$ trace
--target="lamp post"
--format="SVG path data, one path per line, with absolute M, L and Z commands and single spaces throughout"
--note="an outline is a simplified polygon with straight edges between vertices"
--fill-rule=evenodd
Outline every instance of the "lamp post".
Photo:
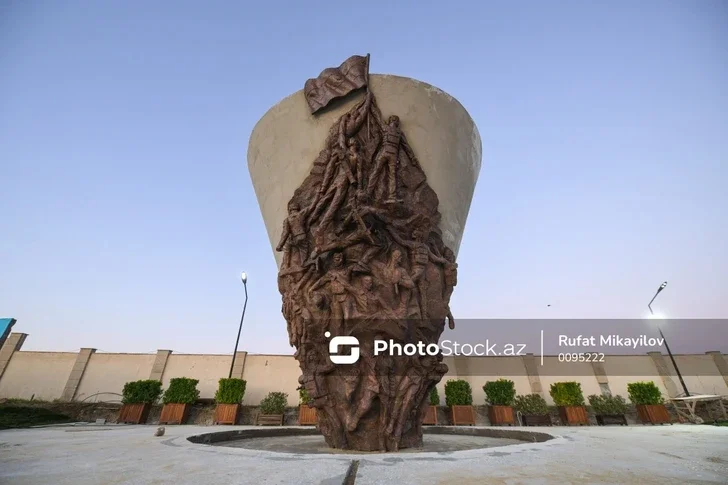
M 229 374 L 229 378 L 231 379 L 237 351 L 240 337 L 247 304 L 248 297 L 247 292 L 247 276 L 245 272 L 242 272 L 241 277 L 244 286 L 245 294 L 245 299 L 241 318 L 238 332 L 236 342 Z
M 672 363 L 675 369 L 680 382 L 687 398 L 691 395 L 688 390 L 681 374 L 671 351 L 663 333 L 658 323 L 656 325 Z M 667 285 L 667 280 L 661 284 L 656 293 L 648 305 L 651 315 L 654 319 L 654 313 L 651 307 L 651 305 L 656 298 L 662 290 L 664 290 Z

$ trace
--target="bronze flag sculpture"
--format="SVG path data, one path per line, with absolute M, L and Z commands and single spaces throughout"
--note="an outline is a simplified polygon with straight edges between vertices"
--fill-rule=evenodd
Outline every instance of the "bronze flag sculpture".
M 368 81 L 369 56 L 362 56 L 354 55 L 345 61 L 337 68 L 327 68 L 316 78 L 307 80 L 304 87 L 304 94 L 312 114 L 324 108 L 334 99 L 345 96 L 351 92 L 367 85 Z

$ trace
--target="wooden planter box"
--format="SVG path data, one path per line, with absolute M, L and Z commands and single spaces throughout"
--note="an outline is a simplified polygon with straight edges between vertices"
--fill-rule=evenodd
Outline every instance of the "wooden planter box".
M 522 415 L 521 418 L 524 426 L 552 426 L 552 424 L 550 415 Z
M 299 425 L 317 425 L 317 417 L 316 408 L 308 405 L 299 405 Z
M 164 405 L 162 409 L 159 424 L 183 424 L 187 421 L 189 414 L 190 404 L 170 403 Z
M 612 424 L 622 425 L 627 426 L 628 424 L 625 415 L 621 414 L 615 414 L 613 415 L 596 415 L 596 420 L 598 425 L 602 426 Z
M 671 421 L 670 416 L 665 405 L 661 404 L 655 405 L 637 405 L 636 410 L 641 422 L 644 424 L 662 424 L 667 423 L 672 424 Z
M 145 403 L 138 403 L 134 404 L 125 404 L 121 407 L 118 423 L 135 424 L 145 424 L 147 420 L 151 408 L 151 404 Z
M 475 414 L 474 409 L 472 405 L 455 405 L 451 407 L 452 425 L 475 425 Z
M 425 416 L 423 420 L 423 425 L 437 425 L 437 406 L 429 405 L 427 408 Z
M 513 408 L 509 406 L 488 406 L 488 417 L 491 425 L 497 426 L 498 425 L 506 425 L 510 426 L 515 423 L 514 416 Z
M 276 425 L 281 426 L 283 425 L 284 415 L 282 414 L 258 414 L 256 421 L 256 425 Z
M 589 424 L 587 412 L 585 406 L 559 406 L 559 414 L 562 424 L 567 425 L 587 425 Z
M 240 404 L 217 404 L 215 411 L 214 424 L 221 424 L 236 425 L 240 408 Z

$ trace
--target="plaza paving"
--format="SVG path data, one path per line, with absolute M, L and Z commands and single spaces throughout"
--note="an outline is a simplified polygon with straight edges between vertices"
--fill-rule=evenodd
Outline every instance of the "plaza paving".
M 309 484 L 338 485 L 343 482 L 352 460 L 360 460 L 355 485 L 380 484 L 542 484 L 559 483 L 728 484 L 728 428 L 695 425 L 564 428 L 528 428 L 555 435 L 555 439 L 540 443 L 525 443 L 487 449 L 433 453 L 376 454 L 354 455 L 291 454 L 189 443 L 186 436 L 243 427 L 167 426 L 164 437 L 152 436 L 157 426 L 85 426 L 0 431 L 0 484 L 64 485 L 109 484 Z

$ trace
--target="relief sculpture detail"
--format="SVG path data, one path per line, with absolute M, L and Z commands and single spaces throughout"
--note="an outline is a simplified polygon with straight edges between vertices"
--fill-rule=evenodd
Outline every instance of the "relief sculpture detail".
M 407 141 L 406 128 L 395 113 L 384 118 L 368 83 L 368 57 L 353 56 L 338 68 L 325 70 L 318 78 L 307 81 L 304 93 L 312 113 L 325 108 L 327 103 L 354 90 L 366 89 L 363 99 L 342 116 L 333 126 L 309 174 L 291 197 L 277 250 L 284 252 L 278 279 L 290 341 L 302 371 L 299 384 L 306 388 L 317 410 L 319 428 L 330 447 L 366 451 L 390 451 L 422 445 L 422 424 L 430 391 L 448 370 L 441 356 L 404 356 L 374 355 L 373 341 L 377 339 L 401 343 L 437 343 L 446 323 L 452 328 L 454 323 L 448 302 L 458 279 L 454 253 L 443 244 L 439 224 L 438 197 L 428 184 L 413 147 Z M 333 364 L 329 357 L 329 341 L 336 336 L 354 336 L 359 342 L 359 359 L 351 365 Z

